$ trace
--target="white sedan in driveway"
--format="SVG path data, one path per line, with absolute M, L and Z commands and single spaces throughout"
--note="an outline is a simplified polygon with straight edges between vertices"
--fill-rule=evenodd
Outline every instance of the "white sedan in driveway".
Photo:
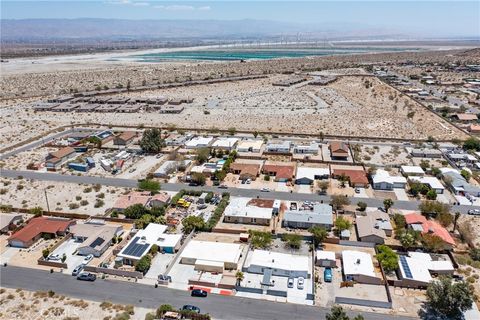
M 303 290 L 304 288 L 304 283 L 305 279 L 303 277 L 299 277 L 297 283 L 297 287 L 299 290 Z
M 87 264 L 92 260 L 93 260 L 94 257 L 91 253 L 90 255 L 88 255 L 84 258 L 83 263 L 84 264 L 86 265 Z

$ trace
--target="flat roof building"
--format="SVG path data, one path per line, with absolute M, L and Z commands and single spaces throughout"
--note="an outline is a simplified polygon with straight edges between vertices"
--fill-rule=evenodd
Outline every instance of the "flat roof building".
M 345 277 L 347 281 L 355 281 L 359 283 L 372 284 L 381 284 L 381 279 L 376 276 L 371 254 L 359 251 L 351 250 L 343 250 L 342 253 L 342 262 L 343 272 Z
M 327 179 L 330 175 L 330 170 L 327 168 L 318 168 L 306 167 L 302 167 L 298 166 L 295 178 L 295 183 L 303 185 L 308 184 L 313 184 L 314 180 Z
M 243 140 L 237 143 L 237 151 L 240 152 L 246 152 L 259 153 L 261 150 L 264 143 L 262 140 Z
M 245 265 L 249 273 L 264 274 L 266 269 L 270 269 L 272 275 L 276 276 L 291 277 L 303 277 L 307 279 L 311 277 L 310 264 L 310 260 L 308 256 L 304 255 L 297 255 L 256 249 L 249 253 L 246 260 Z
M 238 138 L 230 137 L 220 137 L 215 140 L 212 145 L 212 148 L 216 149 L 220 149 L 227 150 L 229 151 L 234 149 L 239 139 Z
M 373 188 L 380 190 L 392 190 L 395 188 L 399 188 L 404 189 L 407 183 L 407 179 L 402 176 L 391 176 L 388 171 L 381 169 L 377 169 L 375 174 L 372 176 Z
M 211 143 L 212 143 L 214 138 L 212 137 L 195 137 L 185 143 L 185 147 L 188 149 L 202 148 L 209 147 L 210 147 Z
M 192 240 L 186 246 L 181 254 L 180 263 L 184 264 L 195 265 L 197 270 L 209 270 L 208 266 L 221 264 L 221 273 L 225 269 L 237 269 L 239 260 L 242 252 L 242 246 L 239 244 L 216 242 Z
M 264 225 L 269 226 L 271 221 L 273 212 L 274 200 L 259 199 L 255 199 L 240 197 L 232 197 L 229 204 L 225 209 L 224 214 L 224 222 L 233 223 L 249 224 Z
M 292 228 L 307 229 L 313 226 L 320 226 L 325 227 L 328 231 L 333 225 L 333 217 L 332 206 L 325 204 L 316 204 L 313 206 L 313 210 L 289 210 L 285 211 L 284 216 L 282 223 L 283 227 L 288 228 Z

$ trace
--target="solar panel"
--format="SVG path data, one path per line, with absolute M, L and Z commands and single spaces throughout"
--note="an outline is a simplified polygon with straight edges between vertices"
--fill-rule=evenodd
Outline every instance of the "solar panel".
M 404 271 L 406 277 L 412 279 L 413 279 L 413 277 L 409 266 L 405 256 L 401 255 L 400 256 L 400 262 Z
M 104 243 L 106 241 L 103 238 L 97 237 L 90 245 L 91 248 L 94 248 Z
M 124 255 L 138 257 L 142 256 L 144 252 L 148 249 L 149 245 L 148 243 L 144 244 L 139 244 L 137 243 L 140 238 L 139 237 L 135 237 L 131 243 L 127 246 L 123 252 Z

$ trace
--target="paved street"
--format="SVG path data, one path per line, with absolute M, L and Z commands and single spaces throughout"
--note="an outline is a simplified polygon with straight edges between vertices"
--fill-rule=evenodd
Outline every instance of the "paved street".
M 156 308 L 162 304 L 170 304 L 178 308 L 186 304 L 193 304 L 201 308 L 202 312 L 211 314 L 214 319 L 231 320 L 255 320 L 294 319 L 299 320 L 324 319 L 328 309 L 294 304 L 278 303 L 261 300 L 210 294 L 207 298 L 198 298 L 190 297 L 189 292 L 159 287 L 157 288 L 137 283 L 99 279 L 94 282 L 79 281 L 70 275 L 58 273 L 51 274 L 46 271 L 11 266 L 5 267 L 1 266 L 0 271 L 1 287 L 20 288 L 35 291 L 41 290 L 45 291 L 52 290 L 56 293 L 80 299 L 99 301 L 108 301 L 121 304 L 131 304 L 139 307 Z M 412 319 L 412 318 L 370 313 L 363 313 L 365 319 L 373 320 L 390 319 Z
M 14 178 L 21 176 L 26 179 L 52 181 L 85 184 L 99 184 L 107 186 L 111 186 L 133 188 L 137 186 L 138 181 L 133 179 L 110 178 L 87 176 L 63 175 L 55 173 L 30 171 L 23 171 L 0 169 L 0 176 Z M 192 189 L 219 192 L 228 192 L 233 196 L 238 196 L 256 198 L 257 196 L 262 198 L 295 201 L 322 201 L 326 203 L 330 202 L 330 196 L 326 195 L 322 195 L 273 191 L 269 192 L 262 192 L 256 189 L 249 189 L 233 188 L 223 189 L 216 187 L 191 187 L 185 184 L 179 183 L 164 183 L 161 188 L 166 191 L 178 191 L 182 189 Z M 357 197 L 355 198 L 350 198 L 352 205 L 361 201 L 366 203 L 370 207 L 383 207 L 383 199 Z M 418 209 L 419 201 L 403 201 L 397 200 L 394 204 L 393 208 L 408 210 L 414 210 Z M 480 206 L 462 205 L 453 205 L 452 212 L 466 213 L 470 209 L 480 209 Z

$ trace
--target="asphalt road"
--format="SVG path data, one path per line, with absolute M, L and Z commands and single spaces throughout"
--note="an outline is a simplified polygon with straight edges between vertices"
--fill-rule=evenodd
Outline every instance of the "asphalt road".
M 133 179 L 125 179 L 110 177 L 79 176 L 71 175 L 65 175 L 47 172 L 27 171 L 0 169 L 0 176 L 14 178 L 21 176 L 26 179 L 85 184 L 99 184 L 107 186 L 134 188 L 138 185 L 138 181 Z M 232 188 L 224 189 L 213 187 L 204 186 L 200 187 L 193 187 L 180 183 L 164 183 L 161 190 L 170 191 L 178 191 L 182 189 L 192 189 L 219 192 L 228 192 L 233 196 L 238 196 L 256 198 L 257 196 L 261 198 L 294 201 L 322 201 L 326 203 L 330 202 L 330 196 L 324 195 L 270 191 L 271 192 L 262 192 L 257 189 Z M 407 210 L 417 210 L 421 201 L 405 201 L 395 200 L 393 208 Z M 366 203 L 370 207 L 383 207 L 383 200 L 374 198 L 355 198 L 351 197 L 350 200 L 353 205 L 361 201 Z M 452 205 L 452 212 L 466 213 L 471 209 L 480 209 L 480 206 L 462 205 Z
M 198 306 L 203 313 L 209 313 L 214 319 L 229 320 L 261 320 L 290 319 L 301 320 L 324 319 L 329 310 L 324 308 L 285 303 L 279 303 L 262 300 L 212 294 L 205 298 L 190 297 L 189 292 L 161 287 L 156 288 L 138 283 L 99 279 L 94 282 L 77 281 L 73 276 L 56 272 L 51 274 L 47 271 L 10 266 L 6 267 L 1 266 L 0 271 L 1 287 L 20 288 L 33 291 L 46 291 L 51 290 L 58 294 L 80 299 L 99 301 L 108 301 L 119 304 L 130 304 L 140 307 L 155 309 L 162 304 L 170 304 L 178 308 L 186 304 L 192 304 Z M 392 319 L 411 319 L 413 318 L 371 313 L 363 313 L 365 319 L 373 320 Z

